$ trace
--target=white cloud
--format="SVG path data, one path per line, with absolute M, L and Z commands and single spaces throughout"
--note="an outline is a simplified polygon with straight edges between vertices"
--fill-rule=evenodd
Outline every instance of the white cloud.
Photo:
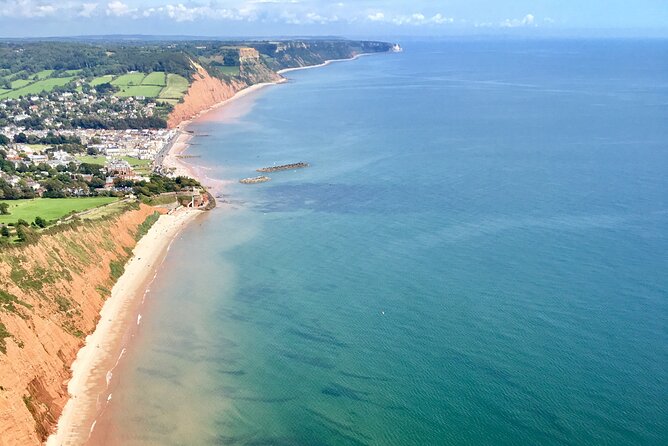
M 532 14 L 526 14 L 523 18 L 519 19 L 507 19 L 500 23 L 501 27 L 511 28 L 518 27 L 530 27 L 537 26 L 536 23 L 535 16 Z
M 177 22 L 217 21 L 237 21 L 302 25 L 309 24 L 325 24 L 337 22 L 360 25 L 372 22 L 393 26 L 442 26 L 454 23 L 454 19 L 436 11 L 419 11 L 410 13 L 399 9 L 390 10 L 368 9 L 360 8 L 360 4 L 348 1 L 316 2 L 309 0 L 104 0 L 0 0 L 0 17 L 34 18 L 39 17 L 53 17 L 53 20 L 69 20 L 83 17 L 91 19 L 104 16 L 116 19 L 153 19 Z
M 383 21 L 385 20 L 385 16 L 383 12 L 376 12 L 374 13 L 370 14 L 366 17 L 371 21 Z
M 112 16 L 118 17 L 127 15 L 131 13 L 132 11 L 128 5 L 118 0 L 116 0 L 107 4 L 106 14 Z
M 400 14 L 387 15 L 382 12 L 374 12 L 367 15 L 366 19 L 373 22 L 384 22 L 393 24 L 398 26 L 409 25 L 441 25 L 455 22 L 454 19 L 443 15 L 442 13 L 438 13 L 430 17 L 425 16 L 422 12 L 416 12 L 408 15 Z
M 313 24 L 313 23 L 324 24 L 333 22 L 338 21 L 338 16 L 324 16 L 314 12 L 308 12 L 305 17 L 306 23 Z
M 0 1 L 0 17 L 4 16 L 9 17 L 39 18 L 43 17 L 54 16 L 59 8 L 57 3 L 52 3 L 36 0 L 11 0 L 7 1 Z
M 437 24 L 453 23 L 454 22 L 453 18 L 446 17 L 441 14 L 442 13 L 438 13 L 431 18 L 432 23 Z
M 243 20 L 254 21 L 256 18 L 255 8 L 251 7 L 240 10 L 221 8 L 214 8 L 208 5 L 202 6 L 188 6 L 181 3 L 177 4 L 169 4 L 162 6 L 149 8 L 142 11 L 140 15 L 146 18 L 153 17 L 164 17 L 179 22 L 189 22 L 203 19 L 222 20 L 230 20 L 239 21 Z
M 97 3 L 84 3 L 81 5 L 81 9 L 77 16 L 85 17 L 89 17 L 93 16 L 93 15 L 97 9 L 98 5 Z

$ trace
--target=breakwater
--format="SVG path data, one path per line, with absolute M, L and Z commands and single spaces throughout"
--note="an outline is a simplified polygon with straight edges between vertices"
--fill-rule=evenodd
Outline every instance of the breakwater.
M 256 169 L 257 172 L 266 173 L 281 171 L 286 170 L 296 169 L 309 167 L 309 164 L 304 162 L 297 162 L 299 163 L 294 163 L 282 165 L 277 166 L 267 167 Z
M 260 183 L 267 182 L 271 180 L 272 179 L 266 176 L 259 176 L 257 177 L 246 178 L 239 180 L 240 183 L 245 184 L 255 184 Z

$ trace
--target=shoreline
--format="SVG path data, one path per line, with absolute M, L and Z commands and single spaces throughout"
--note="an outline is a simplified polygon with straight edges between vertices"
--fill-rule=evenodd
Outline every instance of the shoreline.
M 258 91 L 266 87 L 286 83 L 287 79 L 283 78 L 275 82 L 266 82 L 252 85 L 236 92 L 233 96 L 201 111 L 191 118 L 180 123 L 174 129 L 179 133 L 162 160 L 161 165 L 166 168 L 173 169 L 175 175 L 180 176 L 188 176 L 196 179 L 216 195 L 221 192 L 226 181 L 218 179 L 209 178 L 203 171 L 203 166 L 199 166 L 187 162 L 180 158 L 189 148 L 190 141 L 194 135 L 187 131 L 187 127 L 203 116 L 213 111 L 228 105 L 250 94 Z M 204 184 L 206 181 L 214 184 Z
M 248 95 L 264 88 L 289 82 L 289 78 L 283 78 L 273 82 L 265 82 L 252 85 L 242 89 L 237 92 L 231 97 L 201 111 L 189 119 L 183 121 L 175 127 L 178 135 L 163 159 L 161 165 L 168 168 L 173 169 L 176 175 L 189 176 L 196 179 L 202 183 L 204 179 L 219 183 L 218 187 L 226 182 L 223 180 L 217 180 L 209 178 L 201 172 L 197 172 L 198 166 L 184 161 L 179 157 L 185 153 L 189 147 L 189 143 L 194 135 L 187 131 L 187 127 L 195 121 L 205 115 L 213 111 L 228 105 Z M 275 72 L 279 75 L 295 71 L 311 69 L 327 66 L 334 63 L 352 61 L 376 53 L 361 53 L 349 58 L 327 60 L 320 64 L 282 69 Z
M 113 372 L 123 357 L 133 334 L 140 322 L 139 310 L 148 292 L 151 284 L 155 279 L 172 243 L 184 228 L 204 211 L 180 208 L 172 213 L 162 215 L 133 249 L 132 256 L 125 265 L 125 271 L 114 285 L 111 296 L 104 304 L 100 312 L 100 318 L 93 333 L 87 337 L 70 368 L 72 375 L 67 385 L 69 398 L 59 418 L 55 430 L 47 437 L 46 446 L 77 445 L 84 444 L 90 439 L 98 419 L 111 399 L 114 376 Z M 216 183 L 206 188 L 219 192 L 226 181 L 208 178 L 201 170 L 205 168 L 185 162 L 180 156 L 186 152 L 194 135 L 186 130 L 189 125 L 207 113 L 220 108 L 265 87 L 288 82 L 287 77 L 276 81 L 256 84 L 238 91 L 230 98 L 201 111 L 191 118 L 183 121 L 175 127 L 178 134 L 159 164 L 164 167 L 173 168 L 175 174 L 194 178 L 204 185 L 204 181 Z M 332 63 L 354 60 L 369 54 L 364 53 L 345 59 L 335 59 L 316 65 L 279 70 L 277 74 L 326 66 Z
M 301 67 L 286 68 L 281 70 L 277 71 L 277 74 L 281 75 L 285 73 L 302 70 L 324 67 L 333 63 L 351 61 L 358 59 L 362 57 L 367 56 L 374 54 L 382 54 L 380 53 L 361 53 L 349 58 L 337 59 L 333 59 L 327 60 L 320 64 Z
M 137 313 L 151 284 L 154 280 L 172 242 L 187 225 L 204 211 L 182 208 L 170 214 L 163 214 L 133 249 L 132 256 L 125 265 L 125 270 L 112 289 L 111 295 L 105 302 L 100 312 L 100 318 L 93 333 L 88 335 L 70 368 L 72 376 L 67 385 L 69 398 L 60 416 L 55 430 L 47 439 L 46 444 L 55 446 L 84 444 L 88 441 L 98 416 L 105 408 L 112 396 L 109 390 L 112 384 L 114 369 L 123 356 L 133 328 L 138 324 Z

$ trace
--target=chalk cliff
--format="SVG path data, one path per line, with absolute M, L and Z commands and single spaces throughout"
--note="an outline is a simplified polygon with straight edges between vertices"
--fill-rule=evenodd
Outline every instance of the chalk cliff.
M 143 205 L 133 205 L 131 209 L 92 221 L 85 221 L 53 227 L 35 243 L 27 246 L 5 247 L 0 254 L 0 445 L 37 445 L 42 443 L 55 425 L 67 399 L 66 385 L 70 375 L 70 367 L 87 334 L 94 330 L 103 304 L 136 242 L 137 229 L 156 209 Z

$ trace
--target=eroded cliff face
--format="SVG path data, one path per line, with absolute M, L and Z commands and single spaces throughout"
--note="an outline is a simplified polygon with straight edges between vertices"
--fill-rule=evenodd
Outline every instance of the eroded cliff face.
M 197 72 L 182 102 L 175 105 L 174 109 L 170 114 L 167 121 L 170 128 L 174 128 L 182 122 L 193 118 L 202 112 L 219 103 L 232 97 L 239 91 L 247 86 L 246 82 L 234 80 L 227 83 L 217 78 L 210 76 L 205 69 L 197 65 Z
M 136 243 L 136 230 L 156 209 L 146 205 L 98 220 L 80 222 L 59 228 L 41 236 L 36 244 L 6 248 L 0 253 L 0 445 L 40 445 L 54 427 L 67 399 L 66 384 L 70 377 L 70 367 L 84 341 L 85 336 L 95 329 L 101 308 Z

